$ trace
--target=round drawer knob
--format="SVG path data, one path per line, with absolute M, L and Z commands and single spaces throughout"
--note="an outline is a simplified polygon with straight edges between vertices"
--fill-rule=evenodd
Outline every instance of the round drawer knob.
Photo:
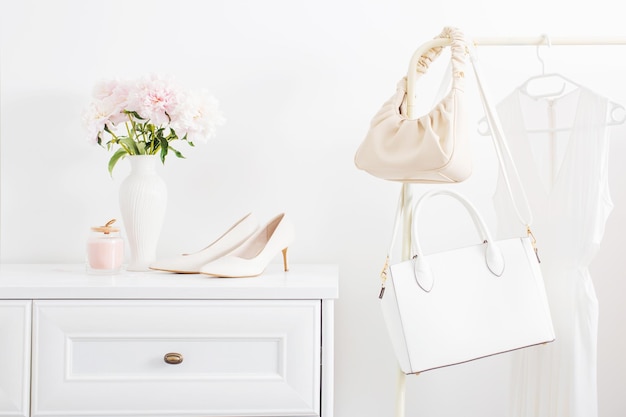
M 164 357 L 164 361 L 169 364 L 175 365 L 179 364 L 183 362 L 183 355 L 179 353 L 166 353 Z

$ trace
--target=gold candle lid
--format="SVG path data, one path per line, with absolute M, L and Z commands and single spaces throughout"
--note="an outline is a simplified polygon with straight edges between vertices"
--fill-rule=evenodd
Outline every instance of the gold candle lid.
M 117 220 L 115 219 L 111 219 L 111 220 L 107 222 L 104 226 L 97 226 L 90 228 L 94 231 L 99 232 L 106 234 L 110 234 L 112 232 L 119 232 L 119 228 L 114 227 L 110 226 Z

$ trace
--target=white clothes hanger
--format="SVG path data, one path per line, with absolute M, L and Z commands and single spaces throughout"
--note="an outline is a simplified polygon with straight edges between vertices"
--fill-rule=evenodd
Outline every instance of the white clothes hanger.
M 581 86 L 566 78 L 562 74 L 556 73 L 545 74 L 545 63 L 539 52 L 541 44 L 536 45 L 536 55 L 541 64 L 541 73 L 542 74 L 530 77 L 518 88 L 527 95 L 535 99 L 561 96 L 565 91 L 567 85 L 565 81 L 578 87 Z M 534 81 L 547 80 L 551 80 L 554 79 L 559 79 L 563 82 L 560 89 L 543 93 L 533 93 L 528 90 L 529 85 Z M 548 47 L 551 47 L 550 39 L 547 35 L 543 35 Z
M 518 89 L 527 96 L 534 99 L 555 98 L 562 96 L 566 89 L 568 84 L 577 88 L 584 88 L 584 87 L 560 73 L 545 73 L 545 63 L 539 52 L 541 47 L 544 42 L 549 47 L 551 47 L 551 42 L 549 36 L 545 34 L 542 36 L 543 42 L 536 45 L 536 55 L 541 64 L 541 74 L 529 77 Z M 626 109 L 620 104 L 610 101 L 609 115 L 610 119 L 605 123 L 608 126 L 620 125 L 626 121 Z M 538 84 L 537 81 L 541 82 L 546 81 L 543 85 L 556 81 L 561 81 L 560 87 L 546 92 L 533 92 L 528 89 L 531 84 Z M 491 135 L 485 116 L 478 123 L 478 131 L 483 137 Z M 568 127 L 560 128 L 534 129 L 527 130 L 528 133 L 546 133 L 567 131 L 572 129 Z

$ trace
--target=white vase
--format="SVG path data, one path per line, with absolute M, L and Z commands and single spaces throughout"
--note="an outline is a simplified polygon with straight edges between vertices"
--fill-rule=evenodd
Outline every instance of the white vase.
M 131 171 L 127 178 L 121 183 L 119 191 L 119 199 L 120 207 L 130 251 L 130 259 L 126 269 L 130 271 L 142 271 L 149 270 L 149 266 L 156 258 L 156 250 L 164 219 L 167 202 L 167 190 L 165 182 L 155 171 L 155 165 L 160 159 L 155 155 L 133 155 L 125 157 L 130 161 Z

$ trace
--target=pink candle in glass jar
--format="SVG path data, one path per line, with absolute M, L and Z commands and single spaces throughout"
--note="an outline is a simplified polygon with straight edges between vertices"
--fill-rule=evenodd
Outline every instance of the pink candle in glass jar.
M 115 218 L 103 226 L 91 227 L 92 232 L 87 242 L 87 255 L 88 271 L 96 273 L 116 273 L 120 271 L 122 265 L 124 254 L 124 242 L 119 233 L 119 229 L 111 226 L 115 222 Z

